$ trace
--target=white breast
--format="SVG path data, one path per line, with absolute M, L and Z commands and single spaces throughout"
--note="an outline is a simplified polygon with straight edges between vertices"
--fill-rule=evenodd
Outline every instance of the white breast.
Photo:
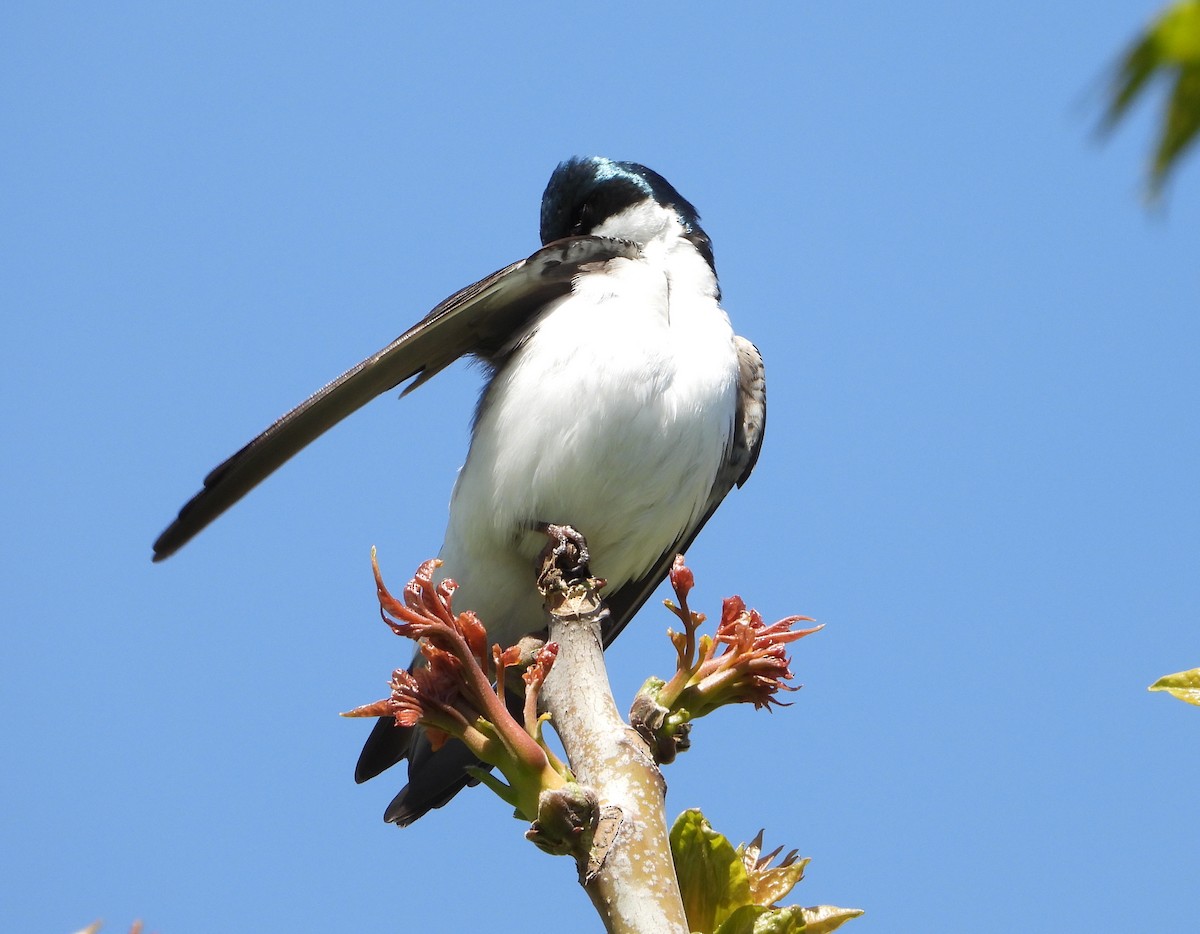
M 494 641 L 505 643 L 540 626 L 540 602 L 533 589 L 534 559 L 546 541 L 530 527 L 540 521 L 571 524 L 585 535 L 591 549 L 593 574 L 606 579 L 610 590 L 645 573 L 657 558 L 701 516 L 730 441 L 736 406 L 737 363 L 730 324 L 716 297 L 716 278 L 693 246 L 673 233 L 647 243 L 642 260 L 611 260 L 603 271 L 579 277 L 574 292 L 551 308 L 491 384 L 467 460 L 455 485 L 441 571 L 461 584 L 455 607 L 477 609 Z

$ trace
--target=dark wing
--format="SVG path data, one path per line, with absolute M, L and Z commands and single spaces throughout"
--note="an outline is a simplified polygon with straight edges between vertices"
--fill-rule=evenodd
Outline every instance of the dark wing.
M 603 634 L 605 646 L 611 643 L 665 578 L 676 555 L 686 550 L 733 486 L 742 486 L 758 460 L 765 429 L 766 403 L 764 367 L 760 353 L 750 341 L 735 336 L 739 363 L 739 392 L 732 437 L 725 464 L 719 472 L 704 513 L 693 527 L 687 529 L 642 577 L 623 586 L 606 599 L 611 616 Z M 482 765 L 461 742 L 450 740 L 435 753 L 420 730 L 395 727 L 392 718 L 378 720 L 360 756 L 355 777 L 359 783 L 373 777 L 408 756 L 409 760 L 409 781 L 386 809 L 385 820 L 405 827 L 431 809 L 443 806 L 466 785 L 475 783 L 466 769 Z M 517 699 L 514 714 L 519 716 L 520 703 Z M 511 709 L 515 698 L 508 696 Z
M 547 303 L 570 292 L 573 279 L 586 265 L 619 257 L 635 258 L 641 252 L 636 244 L 600 237 L 578 237 L 557 241 L 447 298 L 406 333 L 332 382 L 285 415 L 205 477 L 203 489 L 189 501 L 154 544 L 154 562 L 169 557 L 281 465 L 331 427 L 379 395 L 416 376 L 407 393 L 465 354 L 476 354 L 486 359 L 503 352 L 515 334 L 532 322 Z

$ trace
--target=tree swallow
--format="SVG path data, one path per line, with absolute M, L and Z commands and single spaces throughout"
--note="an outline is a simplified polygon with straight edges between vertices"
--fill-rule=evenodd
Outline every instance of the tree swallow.
M 762 358 L 752 343 L 734 334 L 721 302 L 712 249 L 695 209 L 661 175 L 639 164 L 594 157 L 569 159 L 554 170 L 542 199 L 539 251 L 450 296 L 403 335 L 320 390 L 219 466 L 154 544 L 154 561 L 167 558 L 309 442 L 372 399 L 411 378 L 407 393 L 461 356 L 472 355 L 485 364 L 489 375 L 476 411 L 470 447 L 452 494 L 440 574 L 458 581 L 455 607 L 478 611 L 492 641 L 506 646 L 544 625 L 539 597 L 534 587 L 535 561 L 546 540 L 537 530 L 543 523 L 568 524 L 584 534 L 611 613 L 604 644 L 615 638 L 666 575 L 674 555 L 685 550 L 731 488 L 746 481 L 758 457 L 765 425 L 765 385 Z M 461 743 L 450 741 L 435 754 L 419 730 L 397 727 L 386 717 L 377 722 L 357 762 L 356 781 L 364 781 L 409 757 L 409 783 L 390 804 L 384 819 L 403 826 L 444 803 L 471 781 L 465 770 L 476 762 Z

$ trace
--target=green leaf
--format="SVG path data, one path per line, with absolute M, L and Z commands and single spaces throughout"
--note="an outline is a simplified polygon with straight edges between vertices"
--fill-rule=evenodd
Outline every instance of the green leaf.
M 1155 77 L 1174 78 L 1174 86 L 1167 100 L 1155 153 L 1151 164 L 1150 183 L 1151 194 L 1157 193 L 1182 154 L 1195 140 L 1200 132 L 1200 0 L 1183 0 L 1173 5 L 1134 42 L 1118 64 L 1110 87 L 1110 99 L 1103 122 L 1104 128 L 1109 131 L 1124 117 L 1131 105 Z
M 1183 65 L 1200 63 L 1200 0 L 1185 0 L 1169 8 L 1153 27 L 1152 32 L 1161 48 L 1163 57 L 1167 63 Z
M 750 905 L 750 886 L 744 866 L 736 851 L 727 838 L 714 831 L 698 809 L 688 809 L 680 815 L 670 832 L 670 843 L 690 931 L 700 934 L 713 934 L 741 907 Z
M 809 858 L 797 859 L 797 854 L 794 850 L 784 858 L 778 866 L 770 865 L 782 848 L 765 857 L 761 856 L 763 833 L 761 830 L 754 840 L 747 844 L 738 845 L 737 852 L 746 869 L 750 884 L 751 900 L 756 905 L 771 906 L 782 900 L 801 879 L 809 862 Z
M 769 909 L 757 919 L 754 929 L 754 934 L 799 934 L 808 932 L 804 915 L 805 910 L 797 905 L 784 908 Z
M 834 906 L 822 905 L 802 909 L 805 922 L 804 934 L 826 934 L 835 930 L 847 921 L 865 914 L 862 909 L 847 909 Z
M 1200 668 L 1163 676 L 1148 688 L 1149 691 L 1164 691 L 1179 699 L 1191 704 L 1200 706 Z
M 716 931 L 715 934 L 756 934 L 758 930 L 757 923 L 762 914 L 766 913 L 769 909 L 754 905 L 746 905 L 739 908 L 729 915 Z
M 1105 116 L 1105 126 L 1110 129 L 1122 118 L 1130 105 L 1141 91 L 1159 64 L 1159 53 L 1156 40 L 1153 34 L 1147 34 L 1140 39 L 1126 54 L 1119 65 L 1113 80 L 1111 91 L 1112 97 Z
M 782 900 L 801 879 L 810 860 L 806 858 L 788 866 L 773 867 L 758 873 L 752 880 L 752 897 L 755 903 L 770 906 Z
M 1200 128 L 1200 65 L 1190 65 L 1181 69 L 1168 105 L 1163 129 L 1155 155 L 1152 173 L 1152 181 L 1155 187 L 1161 186 L 1175 161 L 1195 140 L 1197 132 Z
M 807 934 L 808 930 L 805 925 L 804 910 L 797 906 L 786 908 L 773 909 L 762 906 L 750 905 L 736 910 L 718 929 L 716 934 Z

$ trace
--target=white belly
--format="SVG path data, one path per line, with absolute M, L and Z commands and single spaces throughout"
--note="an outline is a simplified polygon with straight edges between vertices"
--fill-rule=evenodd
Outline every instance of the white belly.
M 639 261 L 620 261 L 609 276 L 584 276 L 575 292 L 549 313 L 492 384 L 476 427 L 475 438 L 452 497 L 450 522 L 442 552 L 444 574 L 460 583 L 455 608 L 478 610 L 493 640 L 504 644 L 541 625 L 540 601 L 533 587 L 535 557 L 547 540 L 530 528 L 536 522 L 568 523 L 584 534 L 591 550 L 593 574 L 607 580 L 609 591 L 642 575 L 673 542 L 700 518 L 729 445 L 736 405 L 737 364 L 731 328 L 715 297 L 667 287 L 663 268 Z

